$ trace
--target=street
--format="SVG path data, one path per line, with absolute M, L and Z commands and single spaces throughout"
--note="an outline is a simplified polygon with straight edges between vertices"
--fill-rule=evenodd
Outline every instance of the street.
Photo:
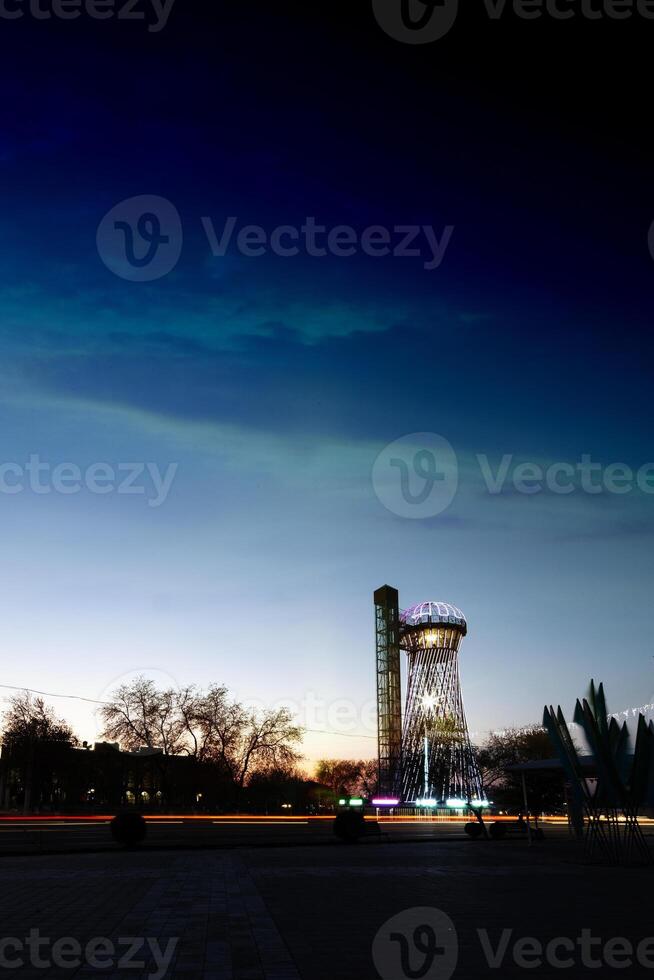
M 147 816 L 148 830 L 144 848 L 268 846 L 336 843 L 333 832 L 333 816 L 302 817 L 202 816 L 173 815 L 159 817 Z M 0 853 L 44 853 L 62 851 L 117 849 L 110 833 L 110 815 L 90 818 L 70 817 L 0 817 Z M 388 842 L 440 839 L 465 839 L 464 828 L 465 821 L 460 819 L 416 818 L 405 817 L 393 818 L 382 816 L 378 822 L 380 838 Z M 565 821 L 554 820 L 545 824 L 547 835 L 568 836 Z M 368 822 L 371 835 L 376 830 Z

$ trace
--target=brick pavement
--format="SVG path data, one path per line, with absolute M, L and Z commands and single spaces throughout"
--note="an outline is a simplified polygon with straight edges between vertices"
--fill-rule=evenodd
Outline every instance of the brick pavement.
M 388 919 L 415 907 L 439 908 L 452 918 L 458 941 L 458 964 L 453 980 L 479 980 L 484 977 L 539 976 L 654 977 L 654 968 L 588 969 L 578 962 L 568 969 L 520 969 L 509 958 L 500 969 L 490 971 L 483 957 L 476 929 L 487 929 L 495 946 L 503 928 L 513 929 L 512 937 L 575 937 L 587 926 L 605 941 L 615 936 L 629 937 L 635 942 L 654 934 L 651 906 L 652 871 L 639 869 L 629 870 L 590 868 L 577 863 L 573 850 L 560 840 L 528 851 L 524 843 L 491 844 L 467 842 L 311 846 L 214 851 L 153 851 L 2 858 L 0 865 L 1 937 L 26 937 L 32 928 L 52 940 L 73 936 L 84 946 L 92 937 L 108 937 L 122 955 L 125 936 L 157 939 L 156 951 L 146 945 L 138 955 L 143 965 L 98 967 L 87 965 L 45 969 L 29 966 L 5 972 L 26 977 L 148 977 L 157 973 L 157 958 L 171 939 L 178 939 L 166 976 L 223 980 L 378 980 L 371 951 L 377 932 Z M 382 980 L 402 980 L 406 975 L 394 967 Z M 425 974 L 424 980 L 443 980 L 443 970 Z M 26 953 L 4 948 L 1 953 L 11 959 Z M 390 969 L 382 959 L 382 974 Z
M 251 875 L 285 939 L 303 978 L 310 980 L 378 980 L 370 952 L 377 933 L 391 917 L 417 907 L 437 908 L 451 917 L 458 940 L 458 962 L 453 980 L 482 980 L 486 977 L 591 977 L 654 977 L 654 943 L 652 947 L 652 969 L 644 969 L 634 961 L 633 967 L 583 966 L 580 948 L 574 950 L 574 965 L 564 968 L 543 964 L 539 967 L 519 967 L 512 959 L 513 942 L 531 936 L 545 944 L 559 937 L 575 941 L 585 927 L 604 940 L 623 936 L 636 943 L 654 935 L 653 899 L 654 869 L 613 869 L 587 866 L 580 862 L 576 845 L 565 840 L 545 842 L 529 850 L 524 842 L 446 842 L 335 849 L 319 853 L 317 848 L 297 849 L 283 856 L 268 852 L 246 852 L 245 859 Z M 512 931 L 506 957 L 499 968 L 489 968 L 477 932 L 486 929 L 495 949 L 505 928 Z M 394 969 L 383 980 L 403 980 L 406 974 Z M 448 980 L 436 968 L 425 980 Z M 423 958 L 412 959 L 414 969 L 420 968 Z
M 171 852 L 143 852 L 19 858 L 5 858 L 0 866 L 2 937 L 26 938 L 31 928 L 53 941 L 74 936 L 84 948 L 93 937 L 107 937 L 118 950 L 113 966 L 128 950 L 125 937 L 154 937 L 163 951 L 173 938 L 178 940 L 167 976 L 203 980 L 301 980 L 263 902 L 240 858 L 232 852 Z M 9 963 L 23 955 L 27 961 L 20 971 L 20 977 L 68 976 L 80 978 L 126 976 L 137 978 L 152 976 L 158 966 L 147 944 L 132 958 L 143 962 L 143 967 L 95 968 L 86 964 L 76 968 L 32 967 L 26 954 L 12 949 L 4 951 Z M 40 955 L 44 961 L 49 955 L 44 947 Z

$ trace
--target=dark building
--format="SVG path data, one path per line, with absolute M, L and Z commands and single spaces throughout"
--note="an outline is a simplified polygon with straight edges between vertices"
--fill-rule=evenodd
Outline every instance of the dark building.
M 168 808 L 220 810 L 230 804 L 232 795 L 231 780 L 214 764 L 202 763 L 188 756 L 166 756 L 158 750 L 142 749 L 137 752 L 124 752 L 114 743 L 97 743 L 93 746 L 73 747 L 65 744 L 41 741 L 4 746 L 0 758 L 0 809 L 39 812 L 52 812 L 114 809 L 131 805 L 152 809 Z

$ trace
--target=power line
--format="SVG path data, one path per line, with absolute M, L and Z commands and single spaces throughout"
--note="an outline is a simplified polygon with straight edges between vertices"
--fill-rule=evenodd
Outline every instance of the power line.
M 107 705 L 112 703 L 77 695 L 48 692 L 30 688 L 5 684 L 0 684 L 0 688 L 22 692 L 22 691 L 47 697 L 63 699 L 70 699 L 98 705 Z M 304 728 L 305 733 L 327 735 L 341 737 L 377 739 L 377 736 L 363 733 L 348 733 L 329 730 L 318 730 Z M 611 714 L 608 718 L 631 714 L 635 717 L 635 713 L 645 713 L 649 710 L 654 710 L 654 703 L 639 708 Z M 472 732 L 470 737 L 477 737 L 483 734 L 505 734 L 494 730 L 488 730 L 483 732 Z
M 72 699 L 94 704 L 103 705 L 107 705 L 112 703 L 77 695 L 48 692 L 29 688 L 5 684 L 0 684 L 0 688 L 5 689 L 23 692 L 24 691 L 46 697 L 65 699 Z M 304 728 L 304 731 L 312 734 L 319 734 L 355 738 L 366 738 L 375 739 L 377 736 L 361 733 L 350 733 L 338 732 L 327 730 L 317 730 Z
M 313 734 L 322 734 L 343 737 L 376 739 L 378 736 L 362 733 L 354 733 L 336 732 L 328 730 L 320 730 L 306 729 L 305 727 L 304 731 Z
M 47 697 L 79 700 L 84 702 L 98 704 L 110 704 L 110 702 L 102 701 L 82 696 L 67 694 L 62 694 L 42 691 L 25 687 L 4 684 L 0 684 L 0 688 L 18 691 L 22 691 Z

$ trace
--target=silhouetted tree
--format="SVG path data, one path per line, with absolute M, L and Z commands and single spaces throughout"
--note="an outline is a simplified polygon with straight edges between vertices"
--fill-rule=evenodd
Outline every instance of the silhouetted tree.
M 371 799 L 377 794 L 378 782 L 378 759 L 363 760 L 361 767 L 358 788 L 358 795 Z
M 69 745 L 77 744 L 77 739 L 70 725 L 64 720 L 57 717 L 53 709 L 39 696 L 34 697 L 30 692 L 26 691 L 11 697 L 8 709 L 4 712 L 2 728 L 2 742 L 4 746 L 33 741 L 44 741 Z
M 253 774 L 272 770 L 285 771 L 293 767 L 302 757 L 295 748 L 302 740 L 302 729 L 294 723 L 292 716 L 287 709 L 262 711 L 246 710 L 240 703 L 230 700 L 225 687 L 213 685 L 205 692 L 190 688 L 179 695 L 179 709 L 184 721 L 185 742 L 183 750 L 201 761 L 210 762 L 230 773 L 237 788 L 242 789 Z
M 291 714 L 286 708 L 276 710 L 243 712 L 237 735 L 233 745 L 230 759 L 236 784 L 239 788 L 243 787 L 251 775 L 277 768 L 288 768 L 296 764 L 302 757 L 295 747 L 301 742 L 303 733 L 301 728 L 294 724 Z
M 213 685 L 204 691 L 192 685 L 180 690 L 158 690 L 151 680 L 139 677 L 127 685 L 119 687 L 110 702 L 101 709 L 105 738 L 118 741 L 125 750 L 136 751 L 142 746 L 160 750 L 163 770 L 167 771 L 166 757 L 186 754 L 201 764 L 212 764 L 221 775 L 229 774 L 237 791 L 241 791 L 253 774 L 275 769 L 289 769 L 302 757 L 296 749 L 302 738 L 302 729 L 294 723 L 288 709 L 261 711 L 246 710 L 240 703 L 229 699 L 225 686 Z
M 316 778 L 321 784 L 330 788 L 334 796 L 361 796 L 369 798 L 374 796 L 377 787 L 378 771 L 378 765 L 376 760 L 323 759 L 318 761 L 315 772 Z
M 245 711 L 240 704 L 229 699 L 227 688 L 219 685 L 212 685 L 204 692 L 193 688 L 190 694 L 184 692 L 183 699 L 189 703 L 182 707 L 188 737 L 187 751 L 201 761 L 210 761 L 233 773 L 234 767 L 234 756 L 238 754 L 239 739 L 245 723 Z
M 512 729 L 491 735 L 483 746 L 477 750 L 477 760 L 480 767 L 487 796 L 496 804 L 506 809 L 519 812 L 524 811 L 524 804 L 521 773 L 510 772 L 509 767 L 526 762 L 553 758 L 552 746 L 546 731 L 538 724 L 520 729 Z M 539 771 L 527 774 L 530 807 L 535 813 L 561 810 L 564 800 L 563 775 L 559 772 Z
M 58 718 L 52 708 L 40 697 L 26 691 L 12 697 L 3 718 L 2 729 L 3 762 L 2 769 L 2 792 L 0 796 L 13 795 L 21 799 L 25 811 L 42 804 L 54 804 L 57 794 L 57 773 L 65 770 L 69 757 L 68 750 L 79 743 L 72 729 L 65 720 Z M 8 785 L 9 781 L 13 786 L 13 791 Z
M 142 747 L 161 750 L 165 755 L 174 755 L 181 751 L 185 732 L 185 725 L 179 709 L 179 694 L 173 690 L 158 690 L 153 681 L 140 676 L 129 684 L 121 685 L 114 693 L 111 701 L 100 709 L 104 737 L 119 742 L 123 748 L 129 751 L 136 751 Z

